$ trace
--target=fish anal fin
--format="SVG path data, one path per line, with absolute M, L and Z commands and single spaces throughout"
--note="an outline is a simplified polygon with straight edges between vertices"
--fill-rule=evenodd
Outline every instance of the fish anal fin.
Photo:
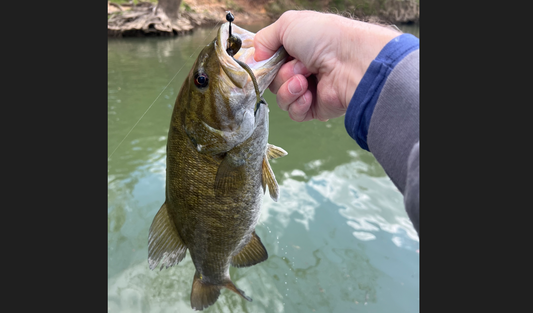
M 273 200 L 277 202 L 279 195 L 279 188 L 273 172 L 267 159 L 267 158 L 266 154 L 263 159 L 262 172 L 262 183 L 264 187 L 265 183 L 268 187 L 270 195 Z
M 239 253 L 234 256 L 231 261 L 231 265 L 235 267 L 246 267 L 254 265 L 267 260 L 268 256 L 266 249 L 259 238 L 254 231 L 252 234 L 252 237 L 250 241 Z
M 269 160 L 272 159 L 276 159 L 284 156 L 288 154 L 285 150 L 281 148 L 271 144 L 268 144 L 267 147 L 267 155 Z
M 160 262 L 161 264 L 161 270 L 164 266 L 167 268 L 179 263 L 185 256 L 187 248 L 180 237 L 171 215 L 165 202 L 155 216 L 149 231 L 148 248 L 148 256 L 149 268 L 152 270 L 157 267 Z
M 202 281 L 201 276 L 198 272 L 195 272 L 191 291 L 191 295 L 190 299 L 191 303 L 191 308 L 194 310 L 202 310 L 210 306 L 215 303 L 219 296 L 222 286 L 210 284 Z
M 243 185 L 245 178 L 245 173 L 244 160 L 235 160 L 229 152 L 224 158 L 219 166 L 215 179 L 214 189 L 217 196 L 221 196 L 226 195 L 232 191 L 232 190 L 236 190 Z

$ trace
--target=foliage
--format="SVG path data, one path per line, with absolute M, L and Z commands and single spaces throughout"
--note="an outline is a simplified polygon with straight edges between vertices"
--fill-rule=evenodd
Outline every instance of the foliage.
M 123 4 L 130 4 L 131 2 L 131 0 L 113 0 L 109 2 L 111 2 L 122 5 Z M 155 4 L 159 1 L 157 0 L 143 0 L 141 1 L 137 0 L 133 0 L 133 3 L 136 5 L 140 3 L 141 2 L 150 2 Z
M 278 16 L 288 10 L 303 10 L 303 9 L 337 13 L 343 15 L 354 15 L 359 17 L 378 16 L 385 11 L 401 0 L 318 0 L 275 0 L 266 5 L 266 9 L 271 15 Z M 418 5 L 420 0 L 415 0 Z
M 225 0 L 225 6 L 235 12 L 244 12 L 244 8 L 240 6 L 240 5 L 236 3 L 232 0 Z
M 185 1 L 182 1 L 180 7 L 180 11 L 191 12 L 197 12 L 189 6 Z

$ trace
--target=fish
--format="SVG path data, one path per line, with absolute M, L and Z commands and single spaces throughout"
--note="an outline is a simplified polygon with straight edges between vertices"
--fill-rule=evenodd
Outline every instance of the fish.
M 220 26 L 216 38 L 204 47 L 198 56 L 179 92 L 172 112 L 167 143 L 165 200 L 152 222 L 148 236 L 148 261 L 151 271 L 161 264 L 160 270 L 174 266 L 183 260 L 188 250 L 195 268 L 190 297 L 191 309 L 202 310 L 214 304 L 225 287 L 248 301 L 253 300 L 233 283 L 229 274 L 229 267 L 248 267 L 267 260 L 269 254 L 255 230 L 260 214 L 262 200 L 267 190 L 274 201 L 278 201 L 279 187 L 268 160 L 288 155 L 284 149 L 268 143 L 268 105 L 262 95 L 289 56 L 281 46 L 271 58 L 258 62 L 254 61 L 253 33 L 237 26 L 226 22 Z M 243 44 L 228 54 L 230 31 Z

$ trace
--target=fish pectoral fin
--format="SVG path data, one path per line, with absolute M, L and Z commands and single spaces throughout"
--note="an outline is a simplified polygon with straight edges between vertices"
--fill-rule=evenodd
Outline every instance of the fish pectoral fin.
M 228 194 L 232 190 L 239 188 L 244 183 L 245 175 L 245 169 L 244 165 L 245 161 L 240 159 L 235 158 L 230 152 L 224 158 L 219 166 L 215 179 L 214 189 L 217 196 L 222 196 Z
M 214 304 L 220 295 L 220 291 L 223 286 L 215 285 L 204 282 L 202 282 L 201 275 L 196 271 L 194 276 L 190 299 L 191 303 L 192 310 L 202 310 Z
M 149 231 L 148 250 L 148 256 L 149 268 L 152 270 L 157 267 L 160 262 L 161 264 L 161 269 L 170 267 L 180 262 L 185 257 L 187 248 L 180 237 L 167 206 L 166 201 L 155 216 Z
M 288 154 L 285 150 L 281 148 L 271 144 L 268 144 L 267 147 L 267 152 L 268 160 L 272 159 L 276 159 L 284 156 Z
M 252 237 L 250 241 L 239 253 L 234 256 L 231 261 L 231 265 L 235 267 L 246 267 L 254 265 L 267 260 L 268 256 L 266 249 L 259 238 L 254 231 L 252 234 Z
M 262 177 L 263 191 L 264 189 L 265 184 L 268 185 L 269 192 L 272 199 L 277 202 L 279 195 L 279 187 L 274 174 L 269 164 L 267 155 L 263 158 L 262 173 Z

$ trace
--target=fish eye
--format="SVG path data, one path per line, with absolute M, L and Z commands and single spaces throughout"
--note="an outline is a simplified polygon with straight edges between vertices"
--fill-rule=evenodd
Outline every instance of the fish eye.
M 194 82 L 197 87 L 202 88 L 206 87 L 208 84 L 208 76 L 204 73 L 197 73 L 196 75 L 195 73 L 195 78 Z

